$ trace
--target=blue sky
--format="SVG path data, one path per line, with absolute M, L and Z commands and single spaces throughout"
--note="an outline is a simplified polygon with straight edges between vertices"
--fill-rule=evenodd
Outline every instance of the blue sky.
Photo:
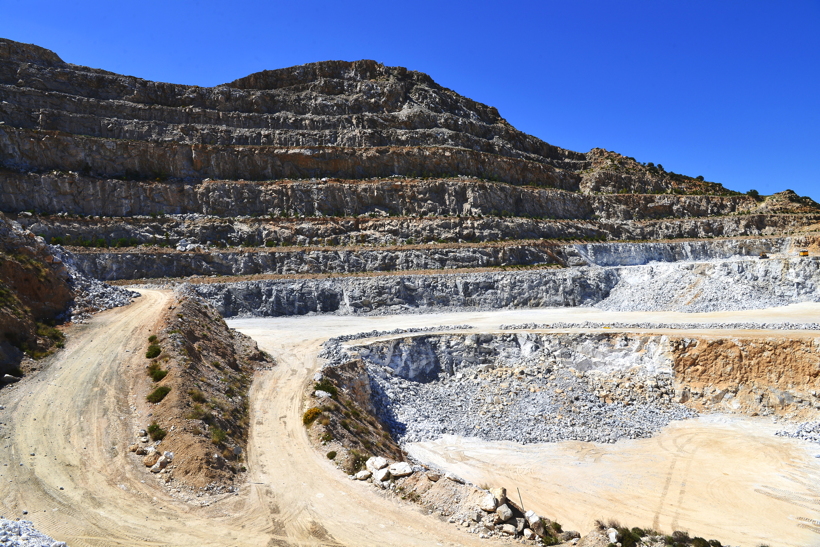
M 53 49 L 66 61 L 155 80 L 202 85 L 221 84 L 256 71 L 331 59 L 355 60 L 367 58 L 428 73 L 440 84 L 496 108 L 511 124 L 552 144 L 579 151 L 602 147 L 691 176 L 701 175 L 737 191 L 756 189 L 765 194 L 789 188 L 820 201 L 820 177 L 815 167 L 820 151 L 820 1 L 758 2 L 721 1 L 699 2 L 644 1 L 438 2 L 220 1 L 200 0 L 120 2 L 0 0 L 0 36 Z

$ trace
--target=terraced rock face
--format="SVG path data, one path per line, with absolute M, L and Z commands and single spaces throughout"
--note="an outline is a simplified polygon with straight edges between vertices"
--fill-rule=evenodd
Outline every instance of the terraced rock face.
M 378 270 L 472 268 L 508 265 L 573 264 L 547 254 L 530 240 L 565 238 L 593 240 L 766 236 L 799 230 L 820 220 L 820 206 L 789 191 L 760 201 L 698 178 L 671 173 L 658 166 L 597 148 L 585 153 L 566 150 L 514 129 L 496 110 L 440 86 L 425 74 L 369 61 L 329 61 L 253 74 L 213 88 L 153 82 L 63 62 L 54 52 L 0 38 L 0 209 L 12 215 L 29 210 L 39 214 L 15 218 L 48 241 L 75 246 L 78 253 L 89 247 L 198 246 L 202 256 L 179 261 L 176 255 L 155 260 L 128 249 L 78 260 L 105 280 L 163 276 L 357 272 L 332 250 L 296 266 L 303 248 L 261 258 L 267 247 L 347 246 L 353 249 L 384 246 L 361 263 L 366 271 L 376 260 Z M 257 247 L 250 267 L 217 266 L 225 262 L 249 262 L 227 246 Z M 405 245 L 454 244 L 444 255 L 424 248 L 409 258 Z M 495 247 L 482 255 L 474 246 L 489 243 Z

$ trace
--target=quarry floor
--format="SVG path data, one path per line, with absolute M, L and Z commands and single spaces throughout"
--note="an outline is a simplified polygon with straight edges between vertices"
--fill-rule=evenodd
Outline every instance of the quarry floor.
M 134 416 L 131 388 L 144 371 L 143 345 L 170 295 L 164 291 L 145 290 L 132 306 L 106 311 L 72 330 L 66 349 L 53 357 L 44 371 L 0 393 L 0 441 L 0 515 L 31 520 L 42 531 L 74 547 L 112 545 L 475 545 L 487 543 L 423 513 L 419 506 L 389 498 L 367 484 L 350 480 L 309 444 L 301 418 L 303 389 L 320 365 L 316 355 L 323 340 L 341 334 L 426 326 L 469 324 L 482 331 L 498 329 L 500 324 L 598 321 L 645 322 L 809 322 L 817 319 L 820 305 L 805 304 L 770 310 L 707 314 L 601 312 L 594 309 L 515 310 L 376 317 L 339 316 L 233 319 L 228 324 L 251 336 L 279 362 L 272 370 L 258 372 L 252 388 L 252 424 L 247 482 L 236 495 L 226 494 L 201 507 L 177 501 L 157 485 L 157 478 L 130 461 L 125 449 L 148 418 Z M 674 527 L 737 545 L 820 546 L 820 536 L 814 530 L 820 513 L 820 446 L 772 435 L 778 426 L 765 418 L 743 418 L 714 415 L 671 425 L 655 438 L 604 445 L 575 442 L 524 446 L 455 438 L 413 445 L 410 450 L 423 460 L 439 464 L 478 484 L 498 482 L 513 492 L 519 487 L 525 506 L 586 534 L 595 518 L 616 518 L 631 526 L 654 526 L 669 533 Z M 807 332 L 765 331 L 770 336 L 807 336 Z

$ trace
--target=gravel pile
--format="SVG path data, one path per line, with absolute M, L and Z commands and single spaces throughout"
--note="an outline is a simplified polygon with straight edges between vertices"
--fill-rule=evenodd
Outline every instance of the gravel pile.
M 820 422 L 805 422 L 797 425 L 794 429 L 777 431 L 776 435 L 804 440 L 817 443 L 820 443 Z
M 618 322 L 601 323 L 588 321 L 575 323 L 557 322 L 549 324 L 527 323 L 511 325 L 501 324 L 501 330 L 535 330 L 558 329 L 600 329 L 604 328 L 638 330 L 672 329 L 691 330 L 717 330 L 721 329 L 728 330 L 820 330 L 820 323 L 756 323 L 752 322 L 720 323 L 663 323 L 641 322 L 632 323 Z
M 654 263 L 640 266 L 614 268 L 618 273 L 618 282 L 603 300 L 594 305 L 599 308 L 614 311 L 656 311 L 711 312 L 769 308 L 807 301 L 817 301 L 820 294 L 820 260 L 814 257 L 806 259 L 773 259 L 765 260 L 749 259 L 719 260 L 699 262 Z
M 26 520 L 16 521 L 0 518 L 0 546 L 7 547 L 66 547 L 66 543 L 57 541 L 52 538 L 41 533 L 35 529 L 32 522 Z
M 523 361 L 516 364 L 488 370 L 484 367 L 459 372 L 452 376 L 443 374 L 433 381 L 421 383 L 395 376 L 385 367 L 369 366 L 374 405 L 399 442 L 413 442 L 433 440 L 445 434 L 494 440 L 516 441 L 523 444 L 572 440 L 612 443 L 624 438 L 633 439 L 650 437 L 671 421 L 695 417 L 696 413 L 672 400 L 674 393 L 671 376 L 652 375 L 621 371 L 606 375 L 579 372 L 571 368 Z
M 51 253 L 57 258 L 63 262 L 70 276 L 70 282 L 75 292 L 75 299 L 66 315 L 73 322 L 83 322 L 89 318 L 92 313 L 116 307 L 124 306 L 131 303 L 135 297 L 140 297 L 139 293 L 122 288 L 111 286 L 98 280 L 85 276 L 79 271 L 74 263 L 73 255 L 59 246 L 49 246 Z

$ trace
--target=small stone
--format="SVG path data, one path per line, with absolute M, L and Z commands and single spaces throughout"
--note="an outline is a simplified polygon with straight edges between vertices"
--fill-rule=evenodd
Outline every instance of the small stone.
M 143 460 L 143 464 L 147 467 L 151 467 L 155 465 L 159 459 L 160 455 L 157 451 L 153 451 L 148 453 Z
M 428 471 L 426 474 L 427 478 L 432 482 L 437 482 L 440 480 L 441 476 L 439 473 Z M 820 457 L 820 455 L 817 456 Z

